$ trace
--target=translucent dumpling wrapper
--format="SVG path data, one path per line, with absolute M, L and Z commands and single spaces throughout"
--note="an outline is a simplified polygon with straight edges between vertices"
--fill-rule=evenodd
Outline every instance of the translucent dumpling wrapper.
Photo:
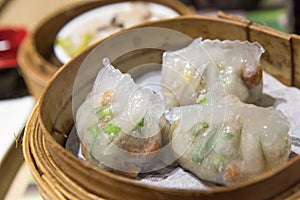
M 201 101 L 208 93 L 211 98 L 212 94 L 223 93 L 223 96 L 227 94 L 232 94 L 238 96 L 242 102 L 252 103 L 259 99 L 262 94 L 262 70 L 260 66 L 260 58 L 264 50 L 262 46 L 257 43 L 251 43 L 247 41 L 229 41 L 211 40 L 199 38 L 193 41 L 190 45 L 177 51 L 168 51 L 163 54 L 162 77 L 163 94 L 168 108 L 193 104 L 198 100 Z
M 171 127 L 170 139 L 172 144 L 172 148 L 179 158 L 178 161 L 183 168 L 191 172 L 201 179 L 207 180 L 215 183 L 229 185 L 245 181 L 274 168 L 282 164 L 288 160 L 290 152 L 290 137 L 289 135 L 290 127 L 289 123 L 280 111 L 270 108 L 263 108 L 250 104 L 243 103 L 236 97 L 230 95 L 226 97 L 226 103 L 212 106 L 207 104 L 186 106 L 173 108 L 170 114 L 170 119 L 173 120 Z
M 76 115 L 76 127 L 82 145 L 83 153 L 86 159 L 95 164 L 116 171 L 123 172 L 127 175 L 137 175 L 137 173 L 151 169 L 155 163 L 153 161 L 157 155 L 157 151 L 162 147 L 162 135 L 164 131 L 164 114 L 165 107 L 162 99 L 158 94 L 154 94 L 150 89 L 139 87 L 133 80 L 129 74 L 123 74 L 112 66 L 107 59 L 104 59 L 104 66 L 98 74 L 91 92 L 79 108 Z

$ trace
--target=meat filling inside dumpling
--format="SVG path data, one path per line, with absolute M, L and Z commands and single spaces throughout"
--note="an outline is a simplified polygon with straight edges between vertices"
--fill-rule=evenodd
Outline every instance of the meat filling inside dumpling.
M 204 40 L 197 38 L 187 47 L 174 52 L 168 51 L 163 54 L 162 79 L 163 92 L 167 107 L 181 106 L 188 105 L 195 103 L 199 95 L 204 95 L 208 92 L 229 94 L 233 94 L 239 97 L 242 102 L 253 103 L 261 97 L 262 91 L 262 70 L 260 66 L 260 58 L 264 50 L 258 43 L 254 43 L 237 41 Z
M 152 167 L 155 163 L 153 161 L 158 151 L 162 146 L 162 138 L 165 106 L 162 99 L 159 95 L 154 93 L 149 89 L 138 86 L 128 74 L 123 74 L 112 66 L 107 60 L 104 60 L 104 67 L 99 73 L 97 77 L 92 91 L 83 104 L 79 107 L 76 117 L 76 123 L 77 131 L 82 143 L 85 157 L 90 161 L 100 166 L 105 166 L 117 170 L 135 174 Z
M 289 136 L 290 126 L 288 122 L 281 112 L 270 108 L 262 108 L 252 105 L 243 103 L 236 97 L 230 96 L 226 96 L 226 104 L 215 105 L 213 110 L 208 104 L 198 105 L 193 105 L 173 108 L 170 117 L 173 120 L 171 130 L 171 134 L 172 148 L 179 158 L 177 162 L 185 169 L 190 171 L 200 178 L 224 185 L 238 183 L 250 179 L 260 174 L 276 167 L 282 164 L 288 160 L 290 152 L 290 141 Z

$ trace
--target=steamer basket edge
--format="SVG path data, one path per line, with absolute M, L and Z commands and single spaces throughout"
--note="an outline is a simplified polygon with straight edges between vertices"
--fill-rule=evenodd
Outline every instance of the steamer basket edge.
M 33 31 L 30 37 L 31 42 L 26 45 L 18 54 L 19 60 L 28 58 L 21 58 L 26 56 L 26 51 L 31 51 L 31 63 L 25 62 L 21 62 L 20 65 L 21 71 L 24 68 L 28 68 L 24 73 L 26 77 L 25 82 L 29 88 L 29 92 L 38 100 L 43 89 L 46 85 L 49 80 L 62 64 L 56 57 L 53 51 L 53 46 L 56 35 L 61 28 L 68 22 L 75 17 L 91 9 L 110 4 L 114 3 L 123 2 L 122 0 L 102 0 L 100 1 L 92 1 L 84 3 L 75 3 L 69 7 L 65 7 L 53 13 L 49 16 L 41 20 L 41 21 Z M 195 14 L 195 11 L 191 8 L 186 6 L 179 1 L 157 0 L 144 0 L 151 2 L 158 3 L 174 9 L 181 15 Z M 34 76 L 41 76 L 44 78 L 37 83 L 36 80 L 31 79 L 31 74 L 34 74 Z M 129 0 L 132 1 L 140 1 L 138 0 Z M 31 67 L 26 66 L 31 64 Z M 29 72 L 28 69 L 33 69 Z M 26 49 L 29 48 L 30 50 Z
M 273 175 L 278 174 L 285 175 L 290 173 L 294 174 L 296 168 L 294 168 L 300 164 L 299 156 L 297 156 L 279 169 L 276 170 L 264 175 L 264 177 L 258 177 L 258 180 L 253 181 L 253 182 L 238 186 L 234 189 L 230 188 L 227 192 L 225 191 L 219 193 L 220 194 L 219 198 L 222 199 L 222 197 L 230 197 L 230 195 L 234 195 L 241 194 L 245 195 L 247 190 L 252 192 L 256 191 L 251 191 L 251 187 L 256 183 L 260 183 L 269 178 L 272 180 Z M 62 154 L 57 153 L 58 150 L 65 151 L 53 138 L 52 135 L 56 137 L 56 135 L 53 135 L 53 129 L 49 129 L 49 125 L 45 125 L 45 116 L 42 116 L 42 113 L 39 113 L 39 121 L 46 139 L 49 150 L 56 162 L 61 161 L 62 163 L 57 163 L 65 172 L 68 168 L 63 164 L 64 158 L 59 156 Z M 47 89 L 43 92 L 42 97 L 39 104 L 39 112 L 46 108 L 45 99 L 51 98 L 49 92 L 53 87 L 57 87 L 57 83 L 53 83 L 58 80 L 61 75 L 72 68 L 72 62 L 75 66 L 74 62 L 80 62 L 84 59 L 84 55 L 80 55 L 72 60 L 69 64 L 63 67 L 63 69 L 59 70 L 60 72 L 55 75 L 47 86 Z M 281 190 L 277 190 L 282 192 L 300 180 L 296 175 L 294 180 L 290 180 L 291 182 L 289 186 L 282 186 L 277 181 L 278 186 Z M 209 20 L 209 18 L 193 17 L 182 17 L 178 19 L 174 19 L 174 21 L 179 20 L 187 21 L 192 20 Z M 294 39 L 299 39 L 294 36 L 279 35 L 279 37 L 276 33 L 273 37 L 282 40 L 287 38 L 289 43 L 293 45 L 293 42 L 290 43 L 291 38 Z M 154 23 L 150 23 L 147 25 L 151 26 L 156 25 L 162 27 L 163 23 L 167 23 L 171 20 L 166 20 Z M 240 25 L 240 23 L 233 22 L 226 20 L 222 19 L 218 19 L 217 22 L 226 23 L 230 23 L 234 26 L 236 25 Z M 199 194 L 201 197 L 209 199 L 209 195 L 204 193 Z M 241 30 L 247 30 L 248 26 L 243 23 L 242 24 Z M 296 45 L 288 48 L 286 49 L 291 51 L 298 48 Z M 282 80 L 283 82 L 287 82 L 288 84 L 292 84 L 293 80 Z M 68 102 L 60 102 L 59 105 L 64 105 L 68 104 Z M 271 194 L 267 192 L 263 195 L 269 195 L 269 197 L 276 194 Z M 293 172 L 288 172 L 287 169 L 289 169 L 292 168 Z M 72 158 L 72 155 L 70 154 L 71 159 L 74 159 L 75 163 L 77 158 Z M 218 196 L 218 192 L 212 192 L 213 194 Z M 68 128 L 64 127 L 66 132 L 71 125 L 70 124 Z M 291 56 L 286 58 L 291 60 L 293 56 Z M 290 67 L 294 67 L 298 63 L 294 63 L 294 66 Z M 64 152 L 64 154 L 69 154 L 68 152 Z M 191 196 L 197 196 L 195 193 Z M 121 177 L 119 180 L 124 181 Z M 87 51 L 82 54 L 89 53 Z M 159 193 L 158 198 L 162 194 Z M 262 30 L 263 33 L 267 31 Z M 291 75 L 286 77 L 293 77 Z M 166 193 L 170 196 L 172 194 Z M 175 199 L 177 197 L 171 196 Z M 244 190 L 240 189 L 244 187 Z M 90 190 L 94 190 L 91 187 Z M 189 195 L 188 193 L 183 195 Z M 72 177 L 69 173 L 68 175 Z M 289 62 L 293 63 L 292 61 Z M 70 121 L 70 119 L 67 120 Z

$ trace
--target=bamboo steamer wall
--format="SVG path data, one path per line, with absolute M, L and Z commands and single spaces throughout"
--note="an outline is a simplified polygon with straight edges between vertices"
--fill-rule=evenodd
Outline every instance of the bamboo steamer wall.
M 29 92 L 37 99 L 38 99 L 42 91 L 52 76 L 62 65 L 62 64 L 56 57 L 53 51 L 53 47 L 57 33 L 64 25 L 75 17 L 89 10 L 106 5 L 125 1 L 121 0 L 102 0 L 100 1 L 92 1 L 85 3 L 81 3 L 57 12 L 50 16 L 39 24 L 23 44 L 20 48 L 18 56 L 20 67 L 24 74 L 25 81 L 28 87 Z M 195 14 L 194 10 L 186 6 L 177 0 L 129 0 L 132 1 L 141 1 L 158 3 L 164 5 L 173 9 L 179 13 L 179 15 Z
M 97 45 L 93 45 L 59 70 L 47 85 L 26 127 L 24 141 L 24 152 L 25 158 L 40 188 L 44 198 L 49 199 L 57 198 L 64 199 L 93 199 L 97 198 L 114 199 L 215 199 L 252 199 L 255 194 L 255 199 L 286 198 L 291 198 L 299 195 L 300 177 L 300 156 L 293 157 L 286 164 L 244 183 L 226 187 L 220 187 L 206 191 L 200 190 L 185 190 L 169 189 L 140 184 L 135 181 L 106 171 L 91 165 L 75 156 L 64 148 L 66 140 L 74 124 L 72 113 L 72 95 L 78 96 L 79 105 L 91 87 L 94 79 L 100 67 L 99 62 L 90 61 L 91 71 L 81 89 L 73 92 L 74 81 L 81 64 L 86 57 Z M 298 36 L 283 33 L 220 13 L 219 18 L 214 18 L 198 16 L 189 16 L 149 23 L 140 26 L 143 27 L 160 27 L 172 29 L 186 34 L 194 38 L 199 37 L 224 40 L 224 39 L 258 41 L 265 48 L 266 53 L 262 58 L 262 64 L 264 69 L 287 85 L 299 87 L 299 57 L 300 41 Z M 118 59 L 113 63 L 123 71 L 128 71 L 138 62 L 147 62 L 150 58 L 157 62 L 161 61 L 161 52 L 146 50 L 142 52 L 132 52 L 128 55 Z M 148 38 L 153 41 L 159 38 Z M 109 51 L 103 47 L 102 51 Z

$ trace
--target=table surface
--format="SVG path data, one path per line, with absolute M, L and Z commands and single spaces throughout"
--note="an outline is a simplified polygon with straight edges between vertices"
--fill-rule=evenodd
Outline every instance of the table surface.
M 49 15 L 53 14 L 63 8 L 84 0 L 0 0 L 0 27 L 15 26 L 20 26 L 25 28 L 30 32 Z M 2 139 L 0 141 L 0 167 L 3 167 L 11 149 L 14 147 L 16 139 L 17 139 L 29 116 L 36 102 L 32 96 L 26 96 L 26 97 L 4 100 L 0 100 L 0 135 Z M 11 188 L 7 194 L 6 199 L 23 199 L 22 195 L 23 195 L 25 189 L 26 183 L 30 178 L 30 174 L 26 166 L 22 165 L 18 174 L 17 173 Z M 20 183 L 25 184 L 21 187 Z M 35 199 L 34 197 L 29 199 Z
M 30 32 L 49 15 L 58 11 L 58 10 L 75 3 L 79 2 L 80 0 L 35 0 L 8 0 L 8 1 L 3 8 L 0 13 L 0 27 L 7 26 L 21 26 L 26 28 Z M 0 119 L 1 123 L 0 128 L 0 134 L 2 138 L 0 142 L 0 164 L 6 154 L 6 151 L 18 136 L 19 133 L 24 126 L 31 111 L 35 103 L 34 99 L 30 96 L 25 97 L 6 100 L 0 100 Z M 0 5 L 6 1 L 4 0 L 0 0 Z
M 38 24 L 42 22 L 43 19 L 65 7 L 69 6 L 76 3 L 83 2 L 83 0 L 8 0 L 8 2 L 0 13 L 0 25 L 11 25 L 24 26 L 30 30 L 33 30 Z
M 4 4 L 4 6 L 1 10 L 0 15 L 0 27 L 13 26 L 18 26 L 25 27 L 29 32 L 33 30 L 40 23 L 47 17 L 52 14 L 59 11 L 59 10 L 76 3 L 82 2 L 84 0 L 16 0 L 0 0 L 0 6 Z M 0 141 L 0 165 L 5 155 L 7 150 L 17 137 L 20 131 L 25 124 L 30 113 L 35 103 L 31 96 L 26 97 L 0 101 L 0 119 L 1 123 L 0 128 L 0 136 L 5 138 Z

